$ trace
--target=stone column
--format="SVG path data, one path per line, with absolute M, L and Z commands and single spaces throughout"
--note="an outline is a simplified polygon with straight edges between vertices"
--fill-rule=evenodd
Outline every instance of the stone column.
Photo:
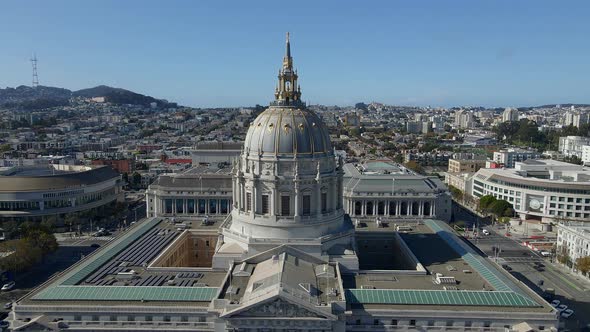
M 235 199 L 237 195 L 237 190 L 236 185 L 237 179 L 232 178 L 232 199 L 233 197 L 232 207 L 237 207 L 234 205 L 236 201 Z
M 322 183 L 320 179 L 316 184 L 316 188 L 315 192 L 316 196 L 316 203 L 317 205 L 316 210 L 316 214 L 319 215 L 322 213 L 322 204 L 321 193 L 322 195 L 321 189 L 321 185 Z M 329 209 L 329 205 L 327 199 L 326 202 L 327 210 Z
M 251 211 L 250 215 L 254 216 L 259 210 L 258 209 L 258 202 L 259 200 L 257 199 L 258 193 L 257 183 L 255 179 L 252 183 L 252 195 L 251 193 L 252 200 L 251 205 L 252 203 Z
M 422 216 L 424 215 L 424 203 L 425 202 L 421 201 L 419 203 L 419 215 Z
M 277 192 L 276 183 L 273 182 L 269 199 L 269 208 L 270 216 L 275 216 L 277 215 L 276 210 L 278 196 Z
M 397 201 L 396 204 L 396 216 L 402 215 L 401 214 L 401 201 Z
M 295 193 L 294 210 L 294 216 L 297 217 L 299 216 L 299 191 L 298 186 L 296 186 Z

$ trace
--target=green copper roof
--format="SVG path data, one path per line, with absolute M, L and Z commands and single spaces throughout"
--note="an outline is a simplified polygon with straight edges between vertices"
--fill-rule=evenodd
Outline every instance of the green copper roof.
M 377 289 L 348 289 L 346 292 L 346 299 L 348 303 L 355 304 L 389 304 L 412 305 L 449 305 L 482 306 L 499 306 L 522 307 L 540 307 L 540 305 L 528 298 L 513 292 L 491 291 L 456 291 L 434 290 L 411 290 Z
M 140 286 L 58 286 L 48 288 L 32 297 L 36 300 L 55 300 L 82 301 L 86 300 L 91 301 L 173 301 L 211 301 L 215 296 L 218 290 L 218 287 L 176 287 L 162 286 L 158 287 Z

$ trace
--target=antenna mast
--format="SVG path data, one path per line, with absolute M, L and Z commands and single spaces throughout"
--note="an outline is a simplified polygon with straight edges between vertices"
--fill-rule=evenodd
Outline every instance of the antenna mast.
M 30 60 L 32 65 L 32 71 L 33 69 L 32 76 L 32 87 L 34 88 L 38 87 L 39 83 L 37 69 L 37 61 L 36 54 L 33 54 L 33 56 Z

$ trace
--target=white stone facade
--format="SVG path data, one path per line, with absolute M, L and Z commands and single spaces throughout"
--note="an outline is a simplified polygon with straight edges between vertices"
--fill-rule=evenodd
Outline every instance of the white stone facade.
M 471 195 L 477 198 L 486 195 L 491 195 L 499 199 L 506 200 L 512 204 L 516 213 L 523 219 L 536 219 L 545 222 L 550 222 L 565 218 L 573 220 L 590 220 L 590 169 L 582 166 L 550 160 L 528 160 L 524 162 L 516 162 L 516 169 L 480 169 L 472 178 L 472 190 Z

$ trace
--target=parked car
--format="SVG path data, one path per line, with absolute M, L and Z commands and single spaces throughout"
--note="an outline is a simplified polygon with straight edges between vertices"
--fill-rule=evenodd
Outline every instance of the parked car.
M 12 302 L 9 302 L 4 304 L 4 309 L 11 309 L 12 307 Z
M 574 310 L 570 309 L 567 309 L 562 312 L 561 313 L 561 317 L 565 318 L 569 318 L 570 317 L 574 314 Z
M 568 310 L 568 306 L 564 304 L 562 304 L 556 307 L 557 311 L 561 313 L 565 311 L 567 308 Z
M 3 291 L 7 291 L 12 290 L 15 286 L 15 282 L 13 281 L 11 281 L 7 283 L 2 286 L 1 290 Z
M 512 271 L 512 269 L 509 265 L 505 264 L 503 264 L 502 267 L 507 271 Z
M 487 236 L 488 235 L 490 235 L 490 233 L 487 229 L 483 229 L 482 232 L 483 234 Z
M 558 300 L 554 300 L 550 302 L 550 305 L 555 308 L 556 308 L 560 305 L 560 301 Z

